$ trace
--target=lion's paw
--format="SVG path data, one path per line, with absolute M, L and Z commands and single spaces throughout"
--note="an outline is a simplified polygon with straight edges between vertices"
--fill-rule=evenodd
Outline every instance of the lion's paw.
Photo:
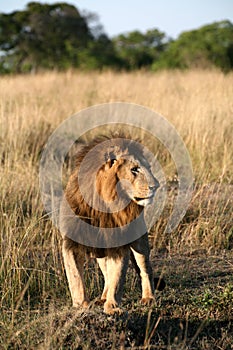
M 109 315 L 120 314 L 124 313 L 123 312 L 123 310 L 117 306 L 117 303 L 107 302 L 105 302 L 104 307 L 104 312 Z
M 144 305 L 151 305 L 155 302 L 155 298 L 153 296 L 151 297 L 145 297 L 141 299 L 141 303 Z

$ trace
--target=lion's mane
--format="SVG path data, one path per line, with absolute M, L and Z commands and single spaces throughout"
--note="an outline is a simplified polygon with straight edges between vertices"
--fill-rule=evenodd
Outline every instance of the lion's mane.
M 117 157 L 132 156 L 139 161 L 146 163 L 143 154 L 143 148 L 137 139 L 136 142 L 124 136 L 99 137 L 90 143 L 83 146 L 76 156 L 75 164 L 75 168 L 71 175 L 65 191 L 65 199 L 62 204 L 61 209 L 61 231 L 66 239 L 66 235 L 74 241 L 79 241 L 77 236 L 78 232 L 78 227 L 72 227 L 72 222 L 69 215 L 66 216 L 67 210 L 66 202 L 78 218 L 93 226 L 101 228 L 108 228 L 123 227 L 131 222 L 138 217 L 143 209 L 136 203 L 131 200 L 124 209 L 116 212 L 105 212 L 95 209 L 95 205 L 90 205 L 95 189 L 95 183 L 102 180 L 95 177 L 94 164 L 103 164 L 107 161 L 110 161 Z M 106 249 L 102 248 L 94 248 L 90 246 L 82 247 L 88 252 L 97 257 L 106 256 Z M 83 179 L 81 192 L 79 185 L 79 172 L 84 161 L 85 163 L 85 175 Z M 115 254 L 121 247 L 115 248 L 108 248 L 108 254 Z M 145 224 L 143 219 L 141 227 L 137 226 L 140 233 Z M 100 145 L 107 141 L 107 149 Z M 110 181 L 116 181 L 116 178 L 111 178 Z M 84 191 L 89 198 L 83 196 Z M 88 154 L 88 158 L 85 162 L 85 158 Z M 104 238 L 108 241 L 108 236 Z M 73 241 L 73 245 L 78 244 Z

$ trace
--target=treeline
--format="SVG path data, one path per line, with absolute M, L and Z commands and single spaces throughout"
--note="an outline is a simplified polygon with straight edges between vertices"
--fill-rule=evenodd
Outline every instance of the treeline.
M 27 5 L 25 10 L 13 12 L 9 14 L 0 13 L 0 73 L 16 73 L 36 71 L 42 69 L 53 69 L 64 70 L 72 67 L 86 70 L 107 68 L 133 70 L 142 68 L 152 70 L 175 68 L 181 69 L 197 67 L 204 68 L 217 66 L 224 71 L 230 71 L 233 67 L 233 24 L 227 20 L 206 25 L 198 29 L 182 33 L 177 40 L 173 40 L 164 33 L 156 29 L 149 30 L 145 33 L 134 31 L 126 34 L 122 34 L 112 39 L 106 35 L 96 15 L 89 13 L 82 13 L 75 7 L 66 3 L 58 3 L 51 5 L 32 2 Z

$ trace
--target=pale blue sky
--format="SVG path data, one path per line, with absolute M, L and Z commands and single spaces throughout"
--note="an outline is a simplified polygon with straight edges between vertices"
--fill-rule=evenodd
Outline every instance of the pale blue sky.
M 87 10 L 95 12 L 99 15 L 101 24 L 103 25 L 106 33 L 111 37 L 121 33 L 137 29 L 143 31 L 153 28 L 157 28 L 165 33 L 169 36 L 175 38 L 183 31 L 194 29 L 206 24 L 225 19 L 233 20 L 233 0 L 146 0 L 142 1 L 138 0 L 120 0 L 116 1 L 104 0 L 61 0 L 74 5 L 81 10 Z M 19 9 L 23 9 L 30 0 L 0 0 L 0 12 L 11 12 Z M 37 1 L 43 3 L 55 3 L 60 1 L 48 0 L 46 1 Z

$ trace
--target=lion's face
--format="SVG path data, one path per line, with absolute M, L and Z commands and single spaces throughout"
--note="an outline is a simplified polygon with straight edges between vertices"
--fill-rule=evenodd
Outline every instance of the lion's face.
M 156 191 L 159 186 L 159 182 L 154 177 L 146 160 L 142 158 L 137 158 L 133 155 L 127 155 L 129 154 L 114 158 L 108 160 L 100 170 L 97 176 L 97 189 L 99 193 L 105 201 L 110 202 L 116 199 L 117 195 L 124 195 L 134 202 L 141 206 L 145 206 L 151 203 Z M 119 186 L 117 190 L 117 185 Z

